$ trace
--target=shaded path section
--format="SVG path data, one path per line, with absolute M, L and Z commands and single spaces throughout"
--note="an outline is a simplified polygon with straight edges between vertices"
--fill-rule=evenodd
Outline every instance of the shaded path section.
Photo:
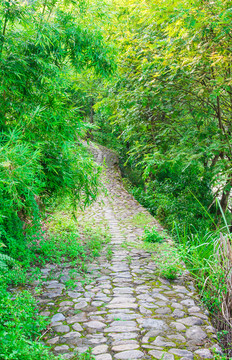
M 97 360 L 126 359 L 124 360 L 145 359 L 183 360 L 213 358 L 212 347 L 217 348 L 215 331 L 208 318 L 207 313 L 200 306 L 191 281 L 180 279 L 171 283 L 158 277 L 153 273 L 157 266 L 151 259 L 150 253 L 126 244 L 136 242 L 143 232 L 143 228 L 132 224 L 135 216 L 143 214 L 151 225 L 155 225 L 161 230 L 163 229 L 148 212 L 124 189 L 117 166 L 117 158 L 114 153 L 101 147 L 90 145 L 97 161 L 101 163 L 106 161 L 107 167 L 102 179 L 108 191 L 107 195 L 102 193 L 98 200 L 82 214 L 82 221 L 93 220 L 100 226 L 107 226 L 112 236 L 111 245 L 111 260 L 107 255 L 107 250 L 103 251 L 101 258 L 95 263 L 88 266 L 91 280 L 90 284 L 85 284 L 77 277 L 74 291 L 66 289 L 65 282 L 68 277 L 68 268 L 62 268 L 54 271 L 54 280 L 46 280 L 53 267 L 47 266 L 44 270 L 44 292 L 39 298 L 44 314 L 51 317 L 51 329 L 46 342 L 53 346 L 54 353 L 63 355 L 64 359 L 72 359 L 75 351 L 83 352 L 90 347 Z

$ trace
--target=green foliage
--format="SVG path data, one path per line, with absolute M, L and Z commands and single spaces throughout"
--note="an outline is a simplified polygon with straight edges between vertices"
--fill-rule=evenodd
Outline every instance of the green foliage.
M 0 325 L 0 336 L 1 340 L 0 359 L 5 360 L 51 360 L 56 358 L 40 343 L 35 341 L 35 340 L 46 327 L 47 323 L 45 322 L 44 318 L 38 315 L 38 311 L 35 300 L 29 293 L 25 291 L 15 295 L 10 294 L 6 289 L 5 285 L 1 283 L 0 286 L 0 310 L 1 314 Z
M 107 251 L 106 256 L 107 260 L 110 261 L 112 260 L 113 254 L 112 245 L 108 245 L 107 247 Z
M 68 262 L 78 267 L 78 271 L 85 271 L 85 263 L 100 255 L 100 251 L 104 243 L 108 243 L 109 239 L 108 234 L 95 227 L 93 228 L 88 224 L 78 224 L 72 211 L 72 200 L 68 197 L 63 197 L 53 201 L 48 208 L 53 213 L 47 218 L 45 227 L 46 231 L 40 238 L 36 244 L 33 240 L 29 248 L 32 253 L 31 261 L 32 260 L 37 263 L 53 262 L 58 264 Z
M 83 284 L 89 282 L 89 278 L 84 274 L 87 270 L 87 263 L 91 261 L 97 256 L 99 256 L 104 242 L 108 242 L 109 236 L 104 232 L 95 228 L 89 228 L 88 225 L 79 226 L 72 215 L 71 200 L 64 198 L 62 203 L 65 211 L 61 212 L 59 207 L 55 201 L 48 209 L 53 209 L 53 213 L 47 220 L 47 231 L 37 239 L 32 237 L 25 250 L 23 259 L 20 263 L 3 254 L 0 257 L 6 264 L 0 268 L 0 310 L 1 314 L 0 327 L 0 338 L 5 340 L 1 343 L 0 355 L 0 359 L 19 360 L 34 360 L 38 359 L 43 360 L 52 360 L 56 358 L 38 341 L 46 329 L 47 323 L 43 317 L 39 316 L 36 301 L 27 291 L 18 291 L 18 293 L 12 294 L 6 289 L 11 285 L 24 285 L 39 279 L 41 274 L 39 268 L 32 267 L 34 264 L 43 265 L 47 263 L 62 264 L 66 263 L 73 268 L 70 269 L 70 279 L 66 285 L 70 288 L 76 287 L 77 278 L 81 276 Z M 89 352 L 77 356 L 77 359 L 93 359 L 92 354 Z
M 63 231 L 62 233 L 48 233 L 46 237 L 40 241 L 39 246 L 34 247 L 34 251 L 37 257 L 37 261 L 42 263 L 49 262 L 53 262 L 59 264 L 68 261 L 74 264 L 78 264 L 78 262 L 85 262 L 93 257 L 96 257 L 100 255 L 99 252 L 105 239 L 102 235 L 98 234 L 94 231 L 92 233 L 89 231 L 84 231 L 81 237 L 77 231 L 67 232 Z
M 91 349 L 90 349 L 85 352 L 81 354 L 79 354 L 73 357 L 73 360 L 95 360 L 95 358 L 91 353 Z
M 175 280 L 178 276 L 179 272 L 179 268 L 177 267 L 175 263 L 169 263 L 160 265 L 159 266 L 159 275 L 164 278 L 170 280 Z
M 201 213 L 200 208 L 192 198 L 191 192 L 209 209 L 216 221 L 219 214 L 215 208 L 212 187 L 221 188 L 220 199 L 224 213 L 227 208 L 229 195 L 231 188 L 231 118 L 229 108 L 231 108 L 231 74 L 229 67 L 231 60 L 231 40 L 229 23 L 230 13 L 230 5 L 228 0 L 200 3 L 196 0 L 190 3 L 180 0 L 138 4 L 128 0 L 118 12 L 118 33 L 117 42 L 120 49 L 118 76 L 107 84 L 102 95 L 102 99 L 95 105 L 97 122 L 104 131 L 104 137 L 108 132 L 108 139 L 114 138 L 111 142 L 115 147 L 115 136 L 119 137 L 120 145 L 117 145 L 123 160 L 128 166 L 124 172 L 136 186 L 146 188 L 141 197 L 146 197 L 152 212 L 168 222 L 170 227 L 178 211 L 179 215 L 178 221 L 186 219 L 186 224 L 191 223 L 197 228 L 201 227 L 205 220 Z M 106 128 L 111 124 L 111 130 Z M 194 208 L 190 209 L 192 201 Z M 101 139 L 97 133 L 97 139 Z M 140 184 L 137 180 L 140 176 Z M 122 23 L 124 27 L 121 32 Z M 139 176 L 134 176 L 138 172 Z
M 183 255 L 179 248 L 175 246 L 171 243 L 166 241 L 158 242 L 148 242 L 144 241 L 143 243 L 138 244 L 138 247 L 142 247 L 145 250 L 151 253 L 152 258 L 158 267 L 154 270 L 157 275 L 169 280 L 175 280 L 183 273 L 185 269 L 184 269 L 181 256 Z
M 132 217 L 131 222 L 133 225 L 140 226 L 144 226 L 149 225 L 149 223 L 154 219 L 148 214 L 146 214 L 142 212 L 140 212 L 136 214 Z
M 153 180 L 147 181 L 145 190 L 143 187 L 134 187 L 132 190 L 133 195 L 154 215 L 167 226 L 170 231 L 175 221 L 182 231 L 191 224 L 191 231 L 201 231 L 212 226 L 212 222 L 208 215 L 203 211 L 202 207 L 208 207 L 213 201 L 212 191 L 210 187 L 210 182 L 205 173 L 205 177 L 197 168 L 192 165 L 185 169 L 183 167 L 180 163 L 176 164 L 169 161 L 164 161 L 156 170 L 155 179 Z M 215 218 L 215 206 L 211 206 L 211 215 Z M 201 200 L 201 205 L 194 196 L 194 195 Z
M 116 149 L 120 156 L 120 166 L 131 183 L 130 190 L 142 204 L 171 230 L 175 222 L 180 251 L 193 275 L 198 277 L 203 297 L 211 309 L 217 308 L 225 292 L 224 271 L 219 269 L 220 262 L 216 261 L 214 236 L 209 235 L 209 230 L 220 224 L 220 210 L 215 205 L 214 189 L 220 197 L 222 212 L 228 218 L 228 201 L 232 187 L 231 100 L 232 87 L 231 70 L 231 2 L 227 0 L 211 1 L 160 0 L 153 2 L 116 1 L 72 2 L 51 0 L 24 2 L 15 0 L 0 2 L 0 236 L 0 242 L 5 244 L 0 256 L 1 280 L 16 283 L 27 281 L 24 267 L 34 263 L 70 261 L 75 262 L 84 270 L 84 260 L 98 255 L 102 242 L 101 237 L 76 228 L 74 220 L 60 214 L 50 223 L 46 238 L 41 232 L 41 215 L 49 198 L 55 195 L 61 198 L 68 194 L 74 210 L 77 202 L 85 206 L 97 197 L 100 169 L 86 151 L 81 140 L 84 136 L 93 137 L 102 144 Z M 20 333 L 15 342 L 18 352 L 13 359 L 47 359 L 40 347 Z M 176 276 L 178 266 L 160 264 L 160 273 L 169 278 Z M 153 242 L 162 240 L 157 232 L 147 230 L 145 234 L 149 246 L 155 246 Z M 116 68 L 113 56 L 115 47 L 118 51 L 118 71 L 114 78 L 102 79 L 105 75 L 111 75 Z M 4 350 L 3 359 L 12 359 L 11 350 Z M 211 295 L 210 286 L 218 296 L 218 304 Z M 21 265 L 11 262 L 10 258 L 21 260 Z M 135 218 L 134 222 L 140 223 L 143 219 Z
M 40 275 L 40 271 L 38 268 L 34 268 L 29 271 L 29 269 L 25 266 L 26 267 L 22 266 L 25 264 L 21 264 L 8 269 L 7 271 L 3 269 L 0 272 L 0 280 L 3 281 L 9 285 L 14 286 L 25 286 L 32 283 L 33 281 L 38 280 L 41 274 Z M 28 265 L 28 263 L 32 263 L 32 258 L 30 258 L 26 265 Z
M 11 257 L 7 256 L 9 255 L 2 254 L 0 251 L 0 273 L 3 270 L 8 270 L 9 267 L 15 264 L 15 260 Z M 0 243 L 0 249 L 5 246 L 4 244 Z
M 43 183 L 37 176 L 40 171 L 40 166 L 38 162 L 39 156 L 39 151 L 32 152 L 32 146 L 23 143 L 20 139 L 20 134 L 14 131 L 7 135 L 2 134 L 0 138 L 2 145 L 0 152 L 0 195 L 1 199 L 0 208 L 0 239 L 6 246 L 3 250 L 11 254 L 12 257 L 19 258 L 22 256 L 22 252 L 25 247 L 25 239 L 23 226 L 23 222 L 28 218 L 27 235 L 36 234 L 39 227 L 39 209 L 36 201 L 36 197 L 43 187 Z
M 14 263 L 14 259 L 4 254 L 1 254 L 0 252 L 0 267 L 1 271 L 3 269 L 7 270 L 5 269 L 8 269 L 9 264 L 10 264 Z
M 35 341 L 47 324 L 38 315 L 35 301 L 26 291 L 14 296 L 6 291 L 8 285 L 27 284 L 29 276 L 32 280 L 36 271 L 32 270 L 28 274 L 28 267 L 38 262 L 43 263 L 48 260 L 61 261 L 61 257 L 72 261 L 80 258 L 80 268 L 84 269 L 84 261 L 98 255 L 102 244 L 102 236 L 91 233 L 81 240 L 76 230 L 68 228 L 60 229 L 62 236 L 50 232 L 47 241 L 43 240 L 41 232 L 41 218 L 45 200 L 51 196 L 57 195 L 61 197 L 65 194 L 69 196 L 74 207 L 78 201 L 84 206 L 94 200 L 97 194 L 100 169 L 95 163 L 82 144 L 81 139 L 88 130 L 88 125 L 84 124 L 81 108 L 85 102 L 79 94 L 79 89 L 76 85 L 78 72 L 91 70 L 100 77 L 112 73 L 114 65 L 110 48 L 106 45 L 101 32 L 91 24 L 78 22 L 79 11 L 70 2 L 44 1 L 22 2 L 14 0 L 0 2 L 0 200 L 0 243 L 6 245 L 1 249 L 0 260 L 1 308 L 0 333 L 1 343 L 0 358 L 6 360 L 46 360 L 55 358 L 41 344 Z M 68 250 L 65 245 L 71 246 Z
M 167 242 L 158 246 L 158 243 L 157 245 L 153 250 L 155 251 L 154 255 L 154 259 L 158 266 L 157 272 L 159 276 L 163 277 L 170 280 L 174 280 L 180 276 L 185 270 L 183 266 L 181 252 L 179 248 L 174 246 L 174 244 L 171 244 Z
M 83 101 L 77 86 L 77 72 L 92 70 L 100 77 L 112 73 L 114 66 L 111 49 L 106 45 L 99 29 L 93 28 L 92 24 L 78 22 L 76 16 L 71 14 L 74 6 L 54 1 L 40 1 L 25 3 L 16 1 L 1 1 L 0 8 L 0 117 L 0 190 L 1 203 L 0 208 L 0 238 L 7 246 L 6 251 L 13 256 L 22 257 L 24 237 L 38 236 L 40 224 L 40 212 L 44 198 L 58 193 L 71 195 L 74 205 L 81 200 L 85 205 L 96 198 L 100 168 L 95 163 L 80 141 L 89 127 L 84 123 L 81 108 Z
M 165 235 L 157 231 L 156 227 L 151 228 L 153 229 L 147 228 L 144 229 L 144 234 L 142 238 L 143 241 L 147 242 L 156 243 L 160 243 L 164 241 Z
M 205 235 L 198 233 L 191 236 L 186 232 L 186 236 L 180 236 L 177 231 L 178 240 L 181 257 L 182 257 L 189 271 L 196 279 L 196 284 L 201 295 L 203 301 L 211 312 L 219 311 L 225 294 L 227 291 L 226 275 L 222 260 L 219 253 L 220 244 L 219 240 L 220 236 L 219 232 L 206 232 Z

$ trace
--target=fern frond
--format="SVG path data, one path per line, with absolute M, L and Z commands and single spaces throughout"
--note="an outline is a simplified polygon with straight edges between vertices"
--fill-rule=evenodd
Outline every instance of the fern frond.
M 0 270 L 7 270 L 9 265 L 12 265 L 16 263 L 14 259 L 11 257 L 5 254 L 0 253 Z

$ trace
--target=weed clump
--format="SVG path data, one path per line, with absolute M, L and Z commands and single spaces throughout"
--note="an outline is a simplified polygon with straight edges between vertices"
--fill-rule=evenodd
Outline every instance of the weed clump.
M 177 279 L 178 275 L 179 275 L 180 269 L 178 265 L 174 262 L 173 263 L 159 264 L 159 275 L 164 278 L 169 280 L 173 280 Z
M 44 317 L 39 316 L 36 301 L 28 291 L 24 291 L 15 295 L 7 291 L 7 284 L 1 277 L 0 282 L 0 311 L 1 315 L 0 320 L 0 334 L 1 342 L 0 359 L 9 359 L 20 360 L 24 359 L 29 360 L 55 360 L 55 358 L 42 343 L 35 341 L 46 328 L 47 323 Z
M 65 211 L 60 211 L 57 203 L 53 202 L 52 209 L 49 216 L 44 223 L 44 232 L 37 237 L 27 238 L 28 244 L 24 244 L 24 256 L 16 260 L 3 252 L 7 247 L 0 243 L 0 311 L 1 315 L 0 322 L 0 339 L 2 340 L 0 352 L 0 359 L 19 360 L 50 360 L 59 359 L 52 354 L 46 346 L 39 341 L 48 325 L 46 319 L 38 314 L 39 310 L 35 298 L 27 291 L 12 293 L 8 290 L 10 286 L 24 286 L 40 278 L 41 272 L 39 267 L 48 263 L 58 265 L 66 263 L 70 266 L 69 274 L 70 278 L 65 285 L 69 288 L 75 288 L 78 276 L 83 278 L 84 283 L 89 282 L 86 275 L 87 269 L 87 263 L 91 261 L 99 255 L 104 243 L 109 242 L 109 236 L 103 231 L 96 228 L 92 228 L 87 224 L 79 225 L 74 219 L 70 208 L 67 199 L 63 199 L 62 205 Z M 93 360 L 94 358 L 90 351 L 83 354 L 77 355 L 73 359 L 80 360 Z
M 87 351 L 81 354 L 79 354 L 73 357 L 73 360 L 95 360 L 95 357 L 92 355 L 91 350 L 92 349 L 88 349 Z
M 165 240 L 165 236 L 164 234 L 157 231 L 156 227 L 151 228 L 153 229 L 145 228 L 143 237 L 142 238 L 143 241 L 153 243 L 161 243 Z

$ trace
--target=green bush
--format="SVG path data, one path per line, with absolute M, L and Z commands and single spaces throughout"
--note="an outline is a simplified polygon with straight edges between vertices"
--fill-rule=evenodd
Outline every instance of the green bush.
M 85 227 L 79 225 L 73 216 L 71 207 L 70 206 L 70 198 L 63 198 L 61 204 L 62 210 L 61 212 L 58 206 L 57 209 L 53 208 L 53 213 L 47 220 L 46 224 L 47 230 L 45 235 L 41 236 L 38 243 L 32 241 L 31 244 L 30 250 L 32 254 L 34 261 L 40 264 L 48 262 L 60 263 L 66 261 L 81 265 L 100 255 L 100 251 L 104 243 L 108 242 L 108 235 L 104 232 L 96 228 L 91 229 L 88 223 Z
M 180 272 L 180 270 L 179 266 L 175 263 L 169 263 L 167 262 L 166 264 L 162 263 L 159 264 L 159 272 L 158 272 L 160 276 L 166 279 L 171 280 L 175 280 Z
M 84 123 L 81 108 L 83 101 L 79 93 L 74 72 L 88 69 L 96 72 L 99 76 L 109 74 L 113 71 L 114 65 L 110 48 L 105 43 L 100 31 L 87 24 L 77 23 L 76 18 L 68 11 L 61 11 L 62 3 L 40 1 L 27 3 L 16 1 L 4 1 L 0 3 L 0 73 L 1 80 L 0 115 L 0 241 L 7 245 L 5 251 L 12 256 L 21 260 L 28 251 L 28 245 L 32 237 L 39 238 L 41 210 L 45 198 L 57 194 L 70 196 L 74 207 L 78 201 L 86 204 L 95 199 L 98 191 L 100 168 L 82 144 L 81 137 L 85 136 L 88 126 Z
M 154 179 L 150 179 L 146 184 L 146 190 L 143 186 L 133 188 L 132 192 L 136 199 L 143 205 L 171 231 L 173 227 L 173 222 L 177 223 L 180 230 L 183 234 L 190 225 L 191 227 L 191 232 L 203 232 L 212 226 L 212 221 L 205 211 L 204 213 L 203 207 L 208 208 L 213 202 L 213 196 L 210 184 L 210 180 L 206 174 L 201 174 L 201 170 L 191 166 L 184 170 L 180 163 L 175 163 L 163 162 L 155 172 Z M 216 209 L 214 205 L 210 207 L 211 217 L 216 218 Z
M 219 311 L 224 298 L 226 298 L 228 284 L 227 283 L 227 260 L 223 257 L 230 250 L 226 249 L 223 249 L 224 244 L 219 241 L 221 236 L 218 230 L 214 232 L 206 231 L 205 234 L 197 233 L 190 235 L 187 231 L 185 236 L 179 234 L 176 227 L 176 237 L 178 242 L 179 252 L 188 270 L 196 280 L 196 285 L 201 295 L 203 301 L 211 312 Z
M 0 355 L 0 360 L 52 360 L 56 357 L 49 353 L 47 348 L 36 340 L 40 335 L 42 331 L 46 329 L 47 323 L 42 316 L 38 316 L 38 310 L 36 300 L 26 291 L 13 295 L 8 292 L 5 284 L 0 281 L 0 311 L 1 315 L 0 320 L 0 336 L 1 340 Z
M 164 241 L 165 236 L 164 234 L 157 231 L 156 227 L 151 228 L 153 229 L 147 228 L 145 228 L 144 233 L 143 237 L 142 235 L 142 240 L 147 242 L 156 243 L 160 243 Z

